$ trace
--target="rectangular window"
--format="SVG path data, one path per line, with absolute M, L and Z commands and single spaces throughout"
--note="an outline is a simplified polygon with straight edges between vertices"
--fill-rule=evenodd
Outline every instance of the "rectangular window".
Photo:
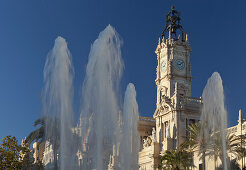
M 203 164 L 199 164 L 199 170 L 203 170 Z

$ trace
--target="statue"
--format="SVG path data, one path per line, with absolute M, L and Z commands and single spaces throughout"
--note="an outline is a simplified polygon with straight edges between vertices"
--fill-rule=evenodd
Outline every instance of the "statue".
M 166 132 L 166 137 L 169 138 L 170 138 L 170 128 L 169 123 L 167 123 Z
M 156 131 L 154 127 L 152 129 L 152 141 L 155 142 L 156 142 Z
M 147 139 L 143 139 L 143 148 L 147 147 Z
M 151 146 L 152 142 L 151 136 L 150 138 L 149 136 L 145 139 L 143 139 L 143 147 L 145 148 Z

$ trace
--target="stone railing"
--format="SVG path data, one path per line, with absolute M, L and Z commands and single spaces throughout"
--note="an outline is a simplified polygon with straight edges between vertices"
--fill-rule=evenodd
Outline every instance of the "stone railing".
M 139 116 L 139 120 L 142 121 L 146 121 L 155 122 L 155 119 L 150 117 L 145 117 Z
M 188 97 L 184 97 L 183 99 L 184 103 L 188 104 L 192 104 L 190 103 L 195 104 L 202 104 L 202 99 L 200 98 Z
M 202 104 L 202 99 L 200 98 L 188 97 L 184 96 L 186 97 L 182 97 L 180 100 L 181 108 L 199 109 L 198 110 L 201 108 Z
M 181 107 L 196 108 L 200 108 L 202 105 L 202 99 L 200 98 L 188 97 L 184 96 L 186 97 L 182 97 L 180 100 Z

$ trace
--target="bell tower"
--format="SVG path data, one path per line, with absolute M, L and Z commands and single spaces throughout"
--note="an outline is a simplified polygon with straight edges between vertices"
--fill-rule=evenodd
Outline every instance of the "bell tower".
M 200 113 L 197 109 L 189 110 L 184 107 L 183 108 L 184 104 L 194 99 L 195 103 L 199 103 L 200 108 L 201 99 L 196 99 L 191 97 L 191 80 L 192 82 L 191 69 L 190 56 L 191 48 L 188 40 L 188 36 L 185 32 L 181 24 L 180 12 L 176 11 L 172 5 L 170 12 L 166 16 L 166 25 L 158 43 L 157 48 L 155 52 L 157 56 L 158 64 L 156 68 L 156 79 L 157 93 L 156 110 L 153 117 L 156 119 L 157 140 L 163 145 L 161 150 L 175 149 L 178 145 L 182 143 L 181 136 L 184 136 L 186 132 L 185 131 L 187 124 L 190 124 L 190 119 L 197 121 L 199 118 Z M 193 114 L 193 112 L 199 112 L 199 114 Z
M 184 86 L 184 92 L 180 95 L 186 95 L 191 96 L 191 79 L 192 81 L 191 72 L 190 56 L 191 48 L 188 39 L 188 35 L 185 33 L 180 21 L 181 21 L 180 14 L 178 11 L 174 10 L 174 7 L 172 6 L 171 10 L 166 16 L 166 25 L 163 32 L 158 44 L 155 52 L 157 55 L 158 64 L 157 67 L 157 75 L 156 79 L 157 91 L 157 105 L 161 103 L 161 99 L 163 95 L 170 97 L 174 96 L 175 88 L 175 84 L 177 83 Z

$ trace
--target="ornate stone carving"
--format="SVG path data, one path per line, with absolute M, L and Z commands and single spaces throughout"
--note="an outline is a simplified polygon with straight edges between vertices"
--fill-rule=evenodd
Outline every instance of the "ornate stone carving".
M 184 51 L 182 51 L 174 50 L 173 53 L 175 56 L 186 56 L 186 52 Z
M 168 96 L 163 95 L 162 97 L 162 101 L 160 109 L 165 113 L 166 112 L 170 111 L 174 108 L 171 100 Z
M 145 148 L 151 146 L 152 142 L 152 140 L 150 136 L 149 136 L 145 139 L 143 139 L 143 148 Z
M 164 95 L 167 96 L 167 94 L 168 88 L 164 86 L 163 86 L 162 90 Z

